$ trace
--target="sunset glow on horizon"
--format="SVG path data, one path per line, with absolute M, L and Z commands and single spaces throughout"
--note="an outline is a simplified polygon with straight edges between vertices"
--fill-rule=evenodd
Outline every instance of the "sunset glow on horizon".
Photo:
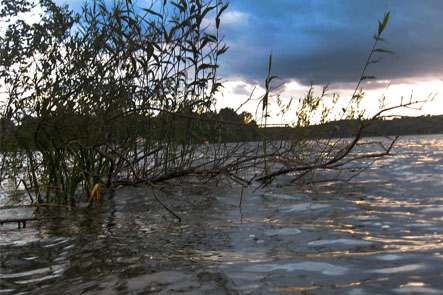
M 440 96 L 443 92 L 443 81 L 438 79 L 418 79 L 414 82 L 400 81 L 374 81 L 363 86 L 363 90 L 365 95 L 362 101 L 362 107 L 368 116 L 378 111 L 379 99 L 385 95 L 387 106 L 398 104 L 399 102 L 408 100 L 412 97 L 413 100 L 425 100 L 429 99 L 429 101 L 422 105 L 420 104 L 421 109 L 413 108 L 405 108 L 388 113 L 391 115 L 402 116 L 443 115 L 443 101 Z M 217 101 L 216 108 L 219 109 L 227 107 L 236 109 L 243 104 L 245 105 L 238 110 L 249 112 L 255 116 L 258 121 L 260 120 L 260 99 L 264 93 L 264 89 L 262 85 L 250 83 L 240 80 L 225 81 L 223 90 L 217 96 Z M 280 115 L 275 101 L 270 100 L 271 106 L 271 116 L 268 120 L 270 124 L 290 124 L 295 122 L 296 118 L 295 112 L 297 107 L 299 98 L 304 97 L 309 90 L 309 86 L 300 83 L 296 81 L 291 81 L 283 84 L 279 89 L 275 91 L 275 95 L 279 95 L 283 102 L 289 102 L 292 98 L 292 104 L 290 109 L 284 116 Z M 350 83 L 347 85 L 329 85 L 329 97 L 333 94 L 337 94 L 344 100 L 350 98 L 354 90 L 355 86 Z M 324 85 L 316 85 L 314 88 L 318 95 Z

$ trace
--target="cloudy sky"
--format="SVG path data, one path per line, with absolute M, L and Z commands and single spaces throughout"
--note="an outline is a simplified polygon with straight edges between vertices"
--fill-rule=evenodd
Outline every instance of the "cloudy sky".
M 221 69 L 225 85 L 224 92 L 218 103 L 219 107 L 238 105 L 240 101 L 248 97 L 255 86 L 259 96 L 266 72 L 268 54 L 272 52 L 274 63 L 273 72 L 281 78 L 280 83 L 285 83 L 280 90 L 282 97 L 288 98 L 293 97 L 297 99 L 305 93 L 309 84 L 321 85 L 329 84 L 331 89 L 344 96 L 348 95 L 354 87 L 373 41 L 372 37 L 377 27 L 377 20 L 381 19 L 386 11 L 391 11 L 391 20 L 384 36 L 386 40 L 382 46 L 391 50 L 396 54 L 384 56 L 382 62 L 370 68 L 369 74 L 377 76 L 377 80 L 365 85 L 368 107 L 376 105 L 377 97 L 385 93 L 394 103 L 402 96 L 408 96 L 412 93 L 418 98 L 443 91 L 443 0 L 289 0 L 230 0 L 231 4 L 222 21 L 224 35 L 230 49 L 222 61 Z M 438 100 L 425 106 L 424 113 L 443 114 L 443 104 Z M 75 8 L 79 7 L 80 0 L 56 0 L 60 3 L 67 3 Z M 244 107 L 252 112 L 254 107 L 252 102 Z
M 382 18 L 385 11 L 391 11 L 391 21 L 385 35 L 386 41 L 383 45 L 393 50 L 395 54 L 373 70 L 380 79 L 413 79 L 417 77 L 442 77 L 441 71 L 443 63 L 443 15 L 443 1 L 439 0 L 418 1 L 414 0 L 314 0 L 310 1 L 300 0 L 233 0 L 230 11 L 225 15 L 225 33 L 232 50 L 226 61 L 227 73 L 253 81 L 262 77 L 265 72 L 266 56 L 271 50 L 275 59 L 275 69 L 282 78 L 298 80 L 303 83 L 346 83 L 355 81 L 364 62 L 372 41 L 371 37 L 375 32 L 378 19 Z

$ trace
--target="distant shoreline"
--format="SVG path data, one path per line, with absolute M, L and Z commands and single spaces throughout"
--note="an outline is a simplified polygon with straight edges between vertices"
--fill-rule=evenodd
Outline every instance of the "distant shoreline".
M 422 135 L 443 134 L 443 114 L 436 116 L 405 117 L 389 120 L 377 120 L 373 122 L 364 131 L 362 136 L 366 137 L 393 136 L 412 135 Z M 289 139 L 295 137 L 317 139 L 353 137 L 358 129 L 360 124 L 358 120 L 343 120 L 326 123 L 321 125 L 314 125 L 306 127 L 271 127 L 261 130 L 265 130 L 269 139 Z

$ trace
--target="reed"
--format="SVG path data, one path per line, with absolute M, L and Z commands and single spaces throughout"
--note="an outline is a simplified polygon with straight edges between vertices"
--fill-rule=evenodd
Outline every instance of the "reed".
M 378 46 L 389 19 L 389 13 L 380 21 L 372 48 L 353 95 L 341 115 L 346 118 L 357 118 L 360 126 L 351 140 L 308 141 L 303 135 L 286 140 L 271 141 L 266 127 L 270 104 L 276 101 L 285 113 L 290 108 L 273 95 L 273 82 L 278 78 L 272 74 L 272 54 L 269 58 L 264 95 L 259 99 L 265 128 L 259 129 L 249 113 L 238 114 L 230 108 L 215 112 L 215 95 L 222 86 L 218 73 L 219 59 L 228 49 L 220 35 L 221 17 L 229 5 L 222 0 L 189 0 L 153 1 L 153 5 L 129 0 L 106 1 L 102 0 L 86 1 L 81 13 L 76 13 L 49 0 L 39 1 L 23 0 L 18 4 L 13 0 L 4 0 L 0 16 L 3 23 L 9 25 L 0 40 L 0 80 L 8 98 L 2 105 L 1 151 L 2 155 L 1 178 L 14 180 L 17 190 L 22 185 L 33 204 L 56 203 L 74 205 L 85 200 L 91 204 L 99 202 L 104 191 L 124 185 L 150 185 L 186 178 L 201 181 L 226 181 L 246 186 L 256 183 L 267 184 L 278 176 L 291 174 L 297 180 L 320 169 L 337 169 L 360 158 L 352 154 L 369 122 L 377 119 L 392 107 L 382 107 L 374 117 L 365 120 L 358 109 L 362 97 L 361 82 L 375 78 L 367 74 L 370 65 L 377 62 L 374 56 L 390 52 Z M 326 86 L 320 95 L 316 96 L 312 88 L 300 101 L 294 121 L 295 126 L 308 126 L 318 113 L 325 122 L 333 109 L 322 103 L 328 91 Z M 45 16 L 33 25 L 19 20 L 10 22 L 12 17 L 28 11 L 39 4 Z M 380 157 L 390 154 L 392 143 L 381 152 L 367 157 Z M 421 102 L 412 99 L 393 108 L 407 107 Z M 244 142 L 250 134 L 252 139 L 261 138 L 261 142 L 253 144 Z M 227 143 L 235 136 L 242 141 Z M 333 105 L 337 105 L 337 97 L 333 97 Z

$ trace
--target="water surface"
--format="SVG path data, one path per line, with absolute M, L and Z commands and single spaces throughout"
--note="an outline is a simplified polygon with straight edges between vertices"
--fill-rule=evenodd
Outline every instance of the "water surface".
M 244 191 L 241 211 L 238 206 L 241 194 L 239 187 L 215 187 L 188 186 L 170 188 L 158 196 L 184 218 L 180 224 L 155 202 L 151 191 L 145 188 L 126 188 L 118 191 L 100 207 L 71 211 L 54 209 L 49 212 L 34 212 L 34 216 L 42 219 L 28 224 L 27 228 L 18 230 L 14 224 L 0 226 L 0 294 L 351 294 L 443 294 L 443 137 L 439 136 L 404 137 L 395 149 L 395 155 L 377 162 L 369 169 L 348 183 L 323 183 L 311 186 L 275 186 L 260 190 Z

